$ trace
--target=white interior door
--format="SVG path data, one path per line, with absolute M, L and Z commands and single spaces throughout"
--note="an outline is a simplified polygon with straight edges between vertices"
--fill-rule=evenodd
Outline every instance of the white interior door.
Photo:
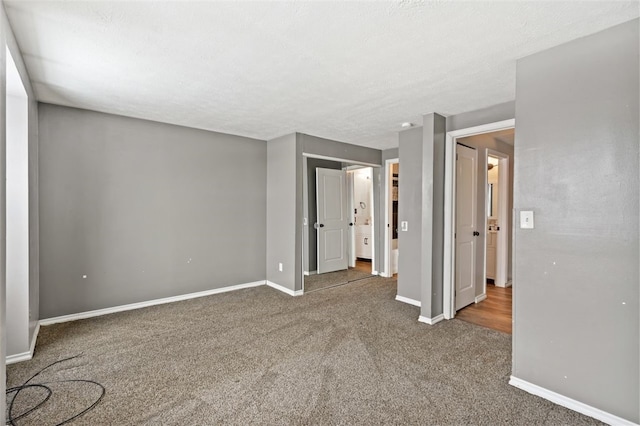
M 317 222 L 317 234 L 318 249 L 317 274 L 348 269 L 347 245 L 348 241 L 348 218 L 346 172 L 342 170 L 316 168 Z
M 456 241 L 455 278 L 455 305 L 456 311 L 475 301 L 476 253 L 477 219 L 477 150 L 458 144 L 456 150 Z

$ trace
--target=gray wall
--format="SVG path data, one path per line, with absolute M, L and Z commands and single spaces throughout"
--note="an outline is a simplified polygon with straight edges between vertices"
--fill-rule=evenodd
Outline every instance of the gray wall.
M 267 280 L 282 286 L 290 290 L 297 290 L 296 285 L 296 252 L 296 223 L 297 195 L 298 190 L 296 157 L 296 134 L 292 134 L 267 141 L 267 196 L 266 271 Z M 283 263 L 283 272 L 278 271 L 278 263 Z
M 423 204 L 424 208 L 431 211 L 431 227 L 432 241 L 431 246 L 425 246 L 425 251 L 431 249 L 431 279 L 423 284 L 421 316 L 432 318 L 443 313 L 443 266 L 444 244 L 444 179 L 439 178 L 444 177 L 445 157 L 446 118 L 438 114 L 429 114 L 424 116 L 423 123 L 423 141 L 425 149 L 429 148 L 432 165 L 432 173 L 430 178 L 432 189 L 432 198 L 429 203 Z M 428 292 L 430 300 L 430 310 L 427 305 L 425 297 Z M 425 156 L 425 161 L 429 157 Z
M 307 158 L 306 173 L 307 201 L 306 206 L 307 206 L 305 215 L 308 217 L 308 225 L 306 226 L 307 244 L 303 247 L 303 251 L 308 260 L 307 267 L 307 271 L 315 271 L 317 268 L 317 233 L 313 225 L 317 220 L 316 187 L 316 169 L 320 168 L 342 170 L 342 162 L 312 158 Z
M 639 32 L 638 19 L 520 60 L 517 64 L 517 81 L 515 163 L 515 211 L 532 209 L 535 213 L 535 230 L 516 229 L 514 281 L 515 314 L 513 369 L 514 376 L 636 423 L 640 423 L 639 402 L 639 225 Z
M 515 101 L 512 101 L 494 105 L 488 107 L 451 116 L 448 116 L 446 120 L 446 132 L 468 128 L 490 123 L 513 119 L 515 115 Z
M 423 195 L 422 180 L 422 169 L 423 131 L 422 127 L 418 127 L 399 132 L 399 153 L 401 172 L 402 176 L 399 180 L 398 209 L 399 228 L 402 221 L 408 221 L 408 231 L 405 232 L 399 229 L 398 240 L 399 253 L 398 266 L 397 295 L 421 302 L 422 262 L 421 254 L 422 246 L 422 199 Z
M 41 317 L 45 318 L 263 280 L 265 276 L 266 206 L 265 186 L 267 146 L 263 141 L 71 108 L 40 104 L 40 143 Z

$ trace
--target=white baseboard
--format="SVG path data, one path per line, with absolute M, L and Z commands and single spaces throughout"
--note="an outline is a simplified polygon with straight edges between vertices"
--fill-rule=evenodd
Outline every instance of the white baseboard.
M 232 291 L 264 285 L 266 281 L 256 281 L 254 282 L 241 284 L 219 288 L 198 292 L 181 295 L 141 302 L 101 309 L 73 314 L 61 316 L 40 320 L 40 325 L 44 326 L 59 323 L 72 321 L 110 314 L 120 312 L 158 305 L 212 295 Z
M 426 317 L 422 316 L 419 316 L 418 321 L 421 322 L 431 325 L 433 325 L 443 320 L 445 315 L 441 314 L 431 318 Z
M 315 271 L 305 271 L 302 273 L 306 276 L 316 275 L 317 274 L 317 270 L 313 270 Z
M 30 346 L 30 350 L 26 352 L 21 353 L 7 356 L 6 359 L 6 364 L 13 364 L 18 362 L 25 361 L 32 359 L 34 352 L 37 339 L 40 327 L 40 322 L 37 322 L 34 331 L 31 341 Z
M 398 295 L 396 295 L 395 300 L 415 306 L 421 307 L 421 301 L 416 300 L 405 297 Z
M 372 271 L 372 275 L 381 275 L 377 272 L 379 271 Z
M 511 287 L 512 285 L 512 280 L 510 280 L 506 282 L 505 287 Z
M 486 299 L 487 297 L 486 293 L 484 293 L 480 295 L 475 297 L 475 303 L 478 303 Z
M 531 383 L 511 375 L 509 384 L 520 389 L 564 407 L 604 422 L 610 425 L 623 426 L 638 426 L 638 424 L 591 406 Z
M 270 281 L 266 281 L 266 285 L 280 291 L 285 293 L 291 296 L 299 296 L 303 294 L 303 290 L 299 290 L 295 291 L 287 288 L 281 285 L 274 283 Z

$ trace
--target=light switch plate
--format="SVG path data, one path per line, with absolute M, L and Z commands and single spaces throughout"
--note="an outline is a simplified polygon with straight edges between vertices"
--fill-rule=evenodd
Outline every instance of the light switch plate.
M 408 222 L 406 221 L 402 221 L 401 224 L 401 231 L 406 231 L 404 232 L 408 231 Z
M 520 211 L 520 228 L 523 229 L 534 229 L 534 212 L 532 211 Z

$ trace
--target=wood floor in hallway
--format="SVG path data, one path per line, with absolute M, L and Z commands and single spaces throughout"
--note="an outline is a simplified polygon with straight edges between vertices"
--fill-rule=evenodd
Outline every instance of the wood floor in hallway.
M 491 284 L 487 284 L 487 297 L 483 302 L 471 304 L 457 312 L 455 318 L 468 322 L 511 334 L 512 332 L 512 287 L 502 288 Z

